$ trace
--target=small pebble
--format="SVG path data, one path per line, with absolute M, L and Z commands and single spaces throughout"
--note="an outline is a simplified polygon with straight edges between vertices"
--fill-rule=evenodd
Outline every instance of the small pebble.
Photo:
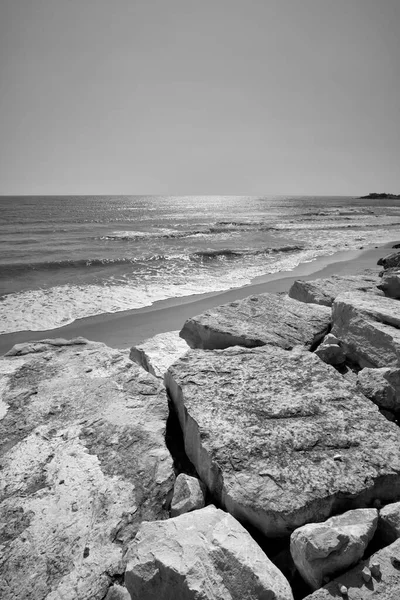
M 381 575 L 381 571 L 380 564 L 376 562 L 375 562 L 370 565 L 371 574 L 375 577 L 379 577 Z
M 342 455 L 340 454 L 336 454 L 333 458 L 333 460 L 338 461 L 342 461 Z
M 348 594 L 348 589 L 345 585 L 341 585 L 340 588 L 340 592 L 343 596 L 347 596 Z
M 397 559 L 397 556 L 392 555 L 394 556 L 391 556 L 391 562 L 394 567 L 398 569 L 400 568 L 400 561 L 398 557 Z
M 93 369 L 89 367 L 89 368 L 86 369 L 87 374 L 88 373 L 92 371 L 93 371 Z
M 364 568 L 362 571 L 362 577 L 365 582 L 369 582 L 371 579 L 371 572 L 369 568 L 368 567 L 364 567 Z

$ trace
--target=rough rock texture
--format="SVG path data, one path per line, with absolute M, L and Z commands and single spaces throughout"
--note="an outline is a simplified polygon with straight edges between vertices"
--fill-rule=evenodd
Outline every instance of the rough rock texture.
M 179 330 L 159 334 L 131 348 L 130 355 L 131 360 L 137 363 L 150 373 L 155 376 L 163 378 L 165 373 L 170 365 L 172 364 L 182 356 L 189 350 L 189 346 L 179 335 Z
M 358 380 L 357 384 L 363 394 L 380 407 L 395 412 L 400 412 L 400 369 L 396 368 L 386 368 L 364 368 L 358 374 Z
M 351 570 L 337 578 L 304 599 L 305 600 L 329 600 L 345 598 L 347 600 L 398 600 L 400 587 L 400 540 L 398 540 L 391 545 L 386 547 L 374 554 L 367 560 L 363 561 Z M 379 564 L 379 569 L 382 575 L 373 575 L 368 583 L 363 579 L 362 572 L 365 568 L 374 571 L 373 564 Z M 347 595 L 342 595 L 339 589 L 344 585 L 347 589 Z
M 366 274 L 355 276 L 343 276 L 333 275 L 328 278 L 309 281 L 298 280 L 294 282 L 289 291 L 289 296 L 299 301 L 307 303 L 313 303 L 327 306 L 331 306 L 335 298 L 340 294 L 352 291 L 359 291 L 368 292 L 377 295 L 381 295 L 377 289 L 377 285 L 380 281 L 376 273 L 367 273 Z
M 332 311 L 333 328 L 332 333 L 339 338 L 347 356 L 362 367 L 380 367 L 395 366 L 399 363 L 400 341 L 400 303 L 396 300 L 384 297 L 376 298 L 372 295 L 359 292 L 342 294 L 335 299 Z
M 112 586 L 111 586 L 109 590 L 105 599 L 106 600 L 131 600 L 131 597 L 126 587 L 116 584 Z
M 226 509 L 236 517 L 252 524 L 269 536 L 286 535 L 307 522 L 324 520 L 334 512 L 368 506 L 376 497 L 387 503 L 400 498 L 400 430 L 381 415 L 374 404 L 354 391 L 342 376 L 311 353 L 301 348 L 290 351 L 267 346 L 258 349 L 231 348 L 221 351 L 191 351 L 171 367 L 166 375 L 166 384 L 176 409 L 183 432 L 186 452 L 202 480 Z
M 378 260 L 377 265 L 383 266 L 385 270 L 386 269 L 400 267 L 400 252 L 394 252 Z
M 293 532 L 291 536 L 290 547 L 292 557 L 300 573 L 306 582 L 314 589 L 318 589 L 327 575 L 330 579 L 336 574 L 345 570 L 357 563 L 362 557 L 376 530 L 378 519 L 378 511 L 374 509 L 355 509 L 338 516 L 332 517 L 323 523 L 313 523 L 305 525 Z
M 190 511 L 203 508 L 205 504 L 205 486 L 200 480 L 183 473 L 180 473 L 175 482 L 173 498 L 171 504 L 171 516 L 175 517 Z
M 125 582 L 133 600 L 213 600 L 218 599 L 225 600 L 293 600 L 291 589 L 282 573 L 271 562 L 243 527 L 231 516 L 213 506 L 209 506 L 200 510 L 185 514 L 170 520 L 142 524 L 135 539 L 129 547 Z
M 157 380 L 129 360 L 127 351 L 116 350 L 80 339 L 75 342 L 35 342 L 15 349 L 0 360 L 1 395 L 5 409 L 0 424 L 0 513 L 2 553 L 0 564 L 1 596 L 3 600 L 97 600 L 105 597 L 114 575 L 123 573 L 122 546 L 134 536 L 141 520 L 168 518 L 165 502 L 172 490 L 174 480 L 172 460 L 166 447 L 164 437 L 168 410 L 166 394 Z
M 390 544 L 394 541 L 400 538 L 400 501 L 395 503 L 389 504 L 382 508 L 379 513 L 378 529 L 381 539 L 384 544 Z
M 396 299 L 400 299 L 400 269 L 398 268 L 396 269 L 389 269 L 383 272 L 382 278 L 380 283 L 377 287 L 384 292 L 386 296 Z
M 214 308 L 186 321 L 180 335 L 192 348 L 213 349 L 221 349 L 237 345 L 248 347 L 255 347 L 268 344 L 285 348 L 290 348 L 298 344 L 310 347 L 322 338 L 329 328 L 331 316 L 330 310 L 326 307 L 309 305 L 295 301 L 286 295 L 279 295 L 266 293 L 250 297 Z

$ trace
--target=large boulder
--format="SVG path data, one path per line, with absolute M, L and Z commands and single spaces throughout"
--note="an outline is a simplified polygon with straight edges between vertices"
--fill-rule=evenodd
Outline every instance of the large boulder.
M 383 269 L 395 268 L 400 267 L 400 252 L 394 252 L 378 260 L 377 265 L 383 266 L 385 268 Z
M 297 568 L 304 579 L 313 589 L 318 589 L 322 584 L 325 577 L 331 578 L 336 574 L 345 570 L 357 563 L 362 557 L 376 530 L 378 519 L 378 511 L 374 509 L 355 509 L 338 516 L 332 517 L 323 523 L 310 523 L 294 531 L 291 536 L 290 545 L 291 554 Z
M 179 335 L 179 330 L 158 334 L 131 348 L 130 353 L 131 360 L 137 363 L 150 373 L 155 376 L 162 378 L 170 365 L 172 364 L 189 350 L 189 346 Z
M 400 299 L 400 267 L 395 269 L 389 269 L 383 272 L 381 282 L 377 285 L 378 289 L 382 290 L 386 296 L 396 299 Z
M 358 379 L 357 383 L 359 388 L 364 395 L 371 400 L 381 408 L 397 413 L 400 412 L 400 368 L 383 368 L 364 368 L 358 374 Z
M 328 278 L 309 281 L 298 280 L 294 282 L 289 291 L 289 296 L 292 298 L 302 302 L 331 306 L 338 295 L 345 292 L 356 291 L 368 292 L 377 295 L 382 295 L 377 289 L 377 285 L 379 281 L 377 274 L 366 273 L 358 276 L 345 276 L 333 275 Z
M 348 600 L 395 600 L 399 599 L 400 581 L 400 539 L 377 552 L 347 572 L 305 598 L 303 600 L 328 600 L 344 598 Z
M 332 312 L 333 327 L 332 332 L 340 341 L 348 357 L 362 367 L 378 367 L 397 366 L 399 362 L 400 342 L 400 302 L 384 297 L 377 297 L 359 292 L 341 294 L 334 301 Z
M 0 385 L 3 417 L 0 421 L 0 513 L 2 552 L 0 564 L 1 595 L 4 600 L 57 600 L 61 598 L 79 600 L 101 600 L 106 596 L 113 579 L 124 572 L 123 545 L 133 538 L 141 521 L 169 518 L 166 499 L 172 495 L 174 476 L 172 460 L 165 443 L 165 432 L 168 413 L 167 396 L 159 381 L 129 360 L 128 352 L 109 348 L 103 344 L 81 340 L 61 343 L 60 339 L 57 344 L 36 342 L 14 350 L 0 360 Z
M 330 326 L 331 312 L 327 307 L 308 305 L 296 301 L 285 295 L 280 295 L 265 293 L 229 303 L 209 310 L 186 321 L 180 335 L 192 348 L 213 349 L 221 349 L 237 345 L 248 347 L 255 347 L 267 344 L 288 348 L 300 344 L 309 348 L 323 337 Z
M 135 540 L 129 546 L 127 555 L 128 561 L 125 576 L 125 582 L 133 600 L 212 600 L 216 599 L 243 600 L 263 599 L 278 600 L 293 600 L 291 589 L 285 577 L 270 560 L 242 526 L 230 515 L 212 506 L 207 507 L 166 521 L 142 523 Z
M 221 351 L 190 351 L 169 369 L 166 375 L 166 385 L 177 412 L 183 433 L 186 452 L 202 480 L 221 505 L 237 518 L 251 524 L 268 536 L 285 536 L 307 522 L 322 521 L 335 512 L 366 506 L 376 498 L 389 502 L 400 498 L 400 429 L 387 421 L 372 402 L 357 394 L 338 372 L 325 364 L 315 355 L 301 348 L 289 352 L 269 345 L 258 349 L 231 348 Z
M 205 486 L 200 480 L 181 472 L 177 477 L 175 482 L 173 498 L 171 504 L 171 516 L 174 517 L 184 513 L 203 508 L 205 504 Z
M 400 537 L 400 502 L 396 502 L 387 505 L 380 510 L 379 515 L 378 530 L 382 543 L 386 544 L 386 545 L 391 543 Z

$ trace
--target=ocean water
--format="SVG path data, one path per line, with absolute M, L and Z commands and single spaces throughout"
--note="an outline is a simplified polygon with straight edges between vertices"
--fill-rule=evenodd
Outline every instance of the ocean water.
M 0 197 L 0 333 L 28 330 L 44 330 L 56 328 L 86 316 L 147 306 L 158 300 L 239 287 L 261 275 L 291 269 L 303 262 L 344 249 L 353 249 L 372 244 L 379 244 L 400 238 L 400 200 L 363 200 L 347 197 L 315 197 L 269 196 L 264 197 L 200 196 L 170 197 L 152 196 L 48 197 Z

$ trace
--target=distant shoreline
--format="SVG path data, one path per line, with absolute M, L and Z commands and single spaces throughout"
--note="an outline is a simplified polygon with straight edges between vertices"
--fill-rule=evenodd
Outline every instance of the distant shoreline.
M 400 195 L 384 193 L 371 193 L 365 196 L 358 197 L 358 199 L 400 199 Z
M 104 313 L 76 320 L 66 326 L 42 331 L 21 331 L 0 335 L 0 356 L 8 351 L 14 344 L 48 338 L 60 338 L 70 339 L 80 336 L 93 341 L 99 341 L 115 348 L 128 348 L 159 333 L 181 329 L 185 320 L 210 308 L 255 294 L 268 292 L 272 293 L 287 292 L 296 279 L 310 280 L 335 275 L 354 275 L 366 269 L 374 269 L 378 272 L 377 260 L 389 252 L 394 244 L 400 241 L 396 239 L 380 246 L 371 245 L 365 249 L 341 251 L 334 254 L 322 256 L 313 261 L 302 263 L 292 270 L 263 275 L 254 279 L 251 284 L 226 291 L 195 295 L 158 301 L 147 307 L 112 313 Z

